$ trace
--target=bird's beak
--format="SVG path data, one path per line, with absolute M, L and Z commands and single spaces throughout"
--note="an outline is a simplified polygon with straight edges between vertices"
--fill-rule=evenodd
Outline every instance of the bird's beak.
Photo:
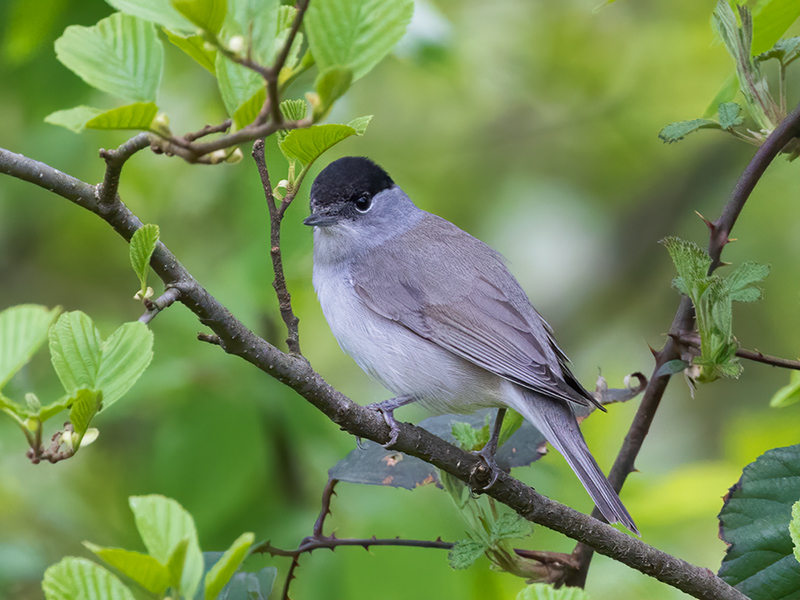
M 321 213 L 313 213 L 303 221 L 304 224 L 309 226 L 324 227 L 332 225 L 336 223 L 338 219 L 335 215 L 319 212 Z

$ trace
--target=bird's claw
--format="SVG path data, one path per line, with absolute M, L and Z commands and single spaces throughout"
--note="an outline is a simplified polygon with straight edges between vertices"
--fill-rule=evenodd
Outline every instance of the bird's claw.
M 490 448 L 488 444 L 483 449 L 474 453 L 481 461 L 484 464 L 476 463 L 471 472 L 470 480 L 477 480 L 478 473 L 482 465 L 488 469 L 490 478 L 488 483 L 484 485 L 475 487 L 476 490 L 482 492 L 488 491 L 496 482 L 502 470 L 495 459 L 495 450 Z
M 379 402 L 367 406 L 369 408 L 376 411 L 381 414 L 385 423 L 390 427 L 390 436 L 389 441 L 380 445 L 386 450 L 392 449 L 398 438 L 400 431 L 399 425 L 393 416 L 394 408 L 385 406 L 384 402 Z

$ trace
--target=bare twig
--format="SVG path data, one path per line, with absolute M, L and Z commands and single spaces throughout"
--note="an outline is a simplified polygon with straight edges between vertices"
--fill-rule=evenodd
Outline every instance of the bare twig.
M 179 288 L 173 286 L 167 288 L 163 294 L 158 299 L 154 300 L 147 299 L 143 301 L 147 309 L 138 320 L 145 324 L 151 322 L 158 313 L 171 305 L 179 299 L 181 293 Z
M 328 481 L 323 491 L 320 514 L 315 522 L 313 529 L 313 537 L 319 537 L 323 535 L 324 522 L 327 516 L 331 514 L 330 506 L 332 498 L 332 496 L 336 494 L 334 489 L 338 482 L 338 480 L 331 478 Z
M 225 132 L 232 126 L 232 119 L 227 119 L 218 125 L 207 125 L 201 129 L 195 132 L 191 132 L 184 135 L 183 139 L 190 143 L 196 140 L 211 134 Z
M 671 360 L 680 358 L 680 345 L 672 336 L 694 329 L 694 310 L 690 299 L 684 295 L 681 300 L 670 328 L 670 335 L 661 351 L 654 351 L 655 361 L 654 369 L 643 398 L 608 477 L 615 490 L 621 489 L 629 473 L 635 470 L 635 461 L 647 434 L 671 375 L 658 373 L 662 366 Z M 730 232 L 752 191 L 769 165 L 793 138 L 800 136 L 800 104 L 769 136 L 762 146 L 758 149 L 740 177 L 718 220 L 712 223 L 706 220 L 710 233 L 708 252 L 712 259 L 709 274 L 722 264 L 720 257 L 724 247 L 730 240 Z M 587 544 L 578 544 L 573 552 L 580 562 L 581 567 L 566 577 L 565 584 L 580 587 L 584 586 L 593 551 Z M 599 518 L 600 512 L 596 508 L 591 515 Z
M 335 423 L 351 434 L 384 444 L 394 435 L 378 412 L 357 404 L 326 383 L 303 357 L 284 353 L 250 331 L 196 281 L 164 244 L 158 243 L 150 264 L 166 285 L 180 283 L 182 292 L 180 301 L 219 337 L 221 347 L 228 353 L 238 356 L 295 390 Z M 487 494 L 516 511 L 526 519 L 552 529 L 591 546 L 597 551 L 702 600 L 746 600 L 745 596 L 709 571 L 670 555 L 627 535 L 596 519 L 549 499 L 507 474 L 501 472 Z M 94 194 L 94 187 L 38 161 L 0 148 L 0 172 L 32 183 L 68 199 L 98 215 L 127 241 L 143 223 L 120 201 L 114 201 L 111 206 L 100 206 Z M 478 473 L 488 480 L 490 473 L 481 459 L 452 445 L 421 428 L 407 423 L 399 423 L 394 447 L 399 451 L 426 461 L 467 483 Z
M 791 360 L 764 354 L 760 351 L 738 348 L 735 353 L 738 357 L 772 366 L 796 370 L 800 370 L 800 360 Z M 671 333 L 670 336 L 679 343 L 695 348 L 700 348 L 700 336 L 695 332 L 683 332 L 679 333 Z
M 273 65 L 268 70 L 265 76 L 267 84 L 267 99 L 271 116 L 272 122 L 279 124 L 284 120 L 279 108 L 279 97 L 278 82 L 281 71 L 285 64 L 293 44 L 302 22 L 310 0 L 298 0 L 296 4 L 296 14 L 289 33 L 285 42 Z
M 280 207 L 276 206 L 275 200 L 265 160 L 265 147 L 263 140 L 257 140 L 253 146 L 252 155 L 257 166 L 265 196 L 270 218 L 270 253 L 274 275 L 273 285 L 278 299 L 281 316 L 287 328 L 288 336 L 286 340 L 287 346 L 292 353 L 301 354 L 299 342 L 298 326 L 299 320 L 292 310 L 291 296 L 288 290 L 283 267 L 280 240 L 282 219 L 286 209 L 291 202 L 293 197 L 288 195 L 282 199 Z
M 117 195 L 121 171 L 125 162 L 135 153 L 149 146 L 152 138 L 151 134 L 143 132 L 130 139 L 114 150 L 101 149 L 98 154 L 106 161 L 106 169 L 103 182 L 97 186 L 97 197 L 101 203 L 107 204 L 113 201 Z

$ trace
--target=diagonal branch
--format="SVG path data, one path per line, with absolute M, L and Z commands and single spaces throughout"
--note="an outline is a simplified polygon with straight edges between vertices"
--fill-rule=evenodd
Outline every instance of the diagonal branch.
M 97 192 L 99 201 L 105 205 L 115 200 L 118 190 L 121 171 L 125 163 L 132 155 L 150 145 L 152 137 L 149 133 L 144 132 L 135 136 L 114 150 L 109 150 L 101 149 L 99 153 L 106 163 L 106 169 L 103 182 L 98 187 Z
M 690 298 L 682 297 L 669 331 L 670 335 L 661 351 L 654 351 L 655 361 L 654 370 L 639 407 L 608 477 L 614 489 L 620 491 L 628 475 L 635 469 L 635 461 L 652 422 L 670 378 L 668 374 L 659 374 L 661 367 L 671 360 L 680 358 L 681 344 L 673 337 L 694 329 L 694 311 Z M 739 179 L 719 218 L 713 223 L 707 222 L 710 232 L 708 252 L 712 259 L 709 274 L 723 264 L 720 258 L 723 248 L 729 241 L 730 232 L 751 193 L 767 168 L 793 138 L 800 136 L 800 104 L 796 109 L 774 130 L 756 152 Z M 566 579 L 565 584 L 583 587 L 593 552 L 586 544 L 579 544 L 574 551 L 582 567 Z M 595 509 L 592 514 L 598 518 L 601 514 Z
M 200 285 L 163 243 L 159 241 L 151 259 L 151 265 L 164 283 L 180 290 L 180 301 L 218 336 L 220 345 L 226 352 L 240 357 L 295 390 L 339 426 L 353 435 L 382 443 L 388 442 L 393 433 L 379 413 L 357 404 L 329 385 L 302 356 L 285 354 L 252 332 Z M 702 600 L 745 600 L 745 596 L 709 571 L 663 552 L 596 519 L 549 499 L 507 474 L 501 473 L 487 494 L 514 509 L 523 517 L 589 545 L 599 552 Z M 0 172 L 35 184 L 68 199 L 98 215 L 127 241 L 143 223 L 120 201 L 101 206 L 96 199 L 94 187 L 42 163 L 0 148 Z M 452 445 L 421 428 L 405 423 L 400 423 L 394 445 L 397 450 L 426 461 L 467 483 L 487 481 L 491 474 L 482 459 Z

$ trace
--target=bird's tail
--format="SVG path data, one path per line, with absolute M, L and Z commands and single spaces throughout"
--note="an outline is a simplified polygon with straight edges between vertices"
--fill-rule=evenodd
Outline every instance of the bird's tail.
M 510 394 L 506 399 L 513 408 L 538 429 L 550 444 L 562 454 L 585 488 L 606 520 L 611 523 L 618 521 L 634 533 L 639 534 L 632 518 L 591 454 L 588 448 L 571 408 L 565 402 L 545 397 L 520 388 L 515 389 L 521 393 Z

